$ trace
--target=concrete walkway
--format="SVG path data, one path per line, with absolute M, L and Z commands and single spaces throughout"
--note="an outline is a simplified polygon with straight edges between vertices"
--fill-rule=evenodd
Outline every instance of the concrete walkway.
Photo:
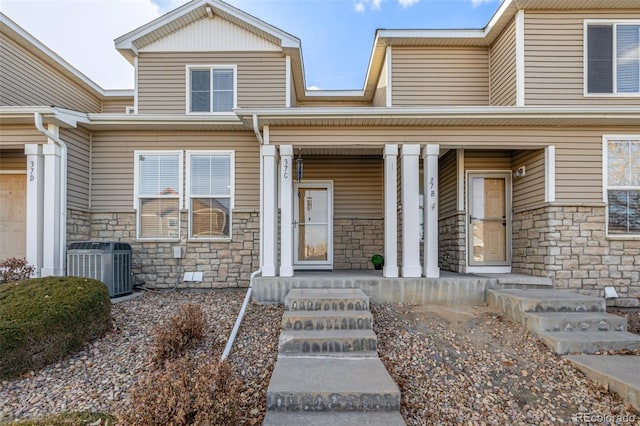
M 565 357 L 578 369 L 584 373 L 589 379 L 595 382 L 608 387 L 609 390 L 616 393 L 621 396 L 624 401 L 628 403 L 636 410 L 640 411 L 640 356 L 611 355 L 570 355 Z

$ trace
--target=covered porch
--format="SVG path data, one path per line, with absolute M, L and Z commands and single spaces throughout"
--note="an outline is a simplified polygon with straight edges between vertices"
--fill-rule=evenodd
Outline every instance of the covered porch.
M 552 279 L 519 274 L 462 274 L 444 271 L 437 278 L 419 277 L 408 278 L 404 277 L 384 277 L 379 270 L 336 270 L 334 271 L 297 271 L 294 277 L 255 277 L 253 283 L 253 301 L 260 303 L 283 303 L 288 292 L 293 288 L 328 288 L 332 289 L 355 288 L 362 289 L 374 303 L 399 303 L 422 304 L 457 305 L 476 306 L 486 304 L 486 291 L 490 289 L 527 288 L 553 288 Z

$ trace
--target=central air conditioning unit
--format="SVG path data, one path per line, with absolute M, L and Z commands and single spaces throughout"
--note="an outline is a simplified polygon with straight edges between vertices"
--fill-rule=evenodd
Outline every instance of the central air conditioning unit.
M 103 282 L 107 287 L 111 298 L 133 293 L 133 279 L 131 270 L 132 262 L 132 250 L 130 244 L 114 241 L 81 241 L 69 243 L 67 250 L 67 275 L 91 278 Z

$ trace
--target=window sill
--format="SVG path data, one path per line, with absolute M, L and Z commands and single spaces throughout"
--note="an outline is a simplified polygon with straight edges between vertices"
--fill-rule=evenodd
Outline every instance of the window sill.
M 137 236 L 136 241 L 143 242 L 180 242 L 180 238 L 179 237 L 171 238 L 142 238 L 138 237 Z
M 640 92 L 638 93 L 608 93 L 610 94 L 604 93 L 584 93 L 584 97 L 593 98 L 633 98 L 640 97 Z
M 619 240 L 636 241 L 640 241 L 640 235 L 636 234 L 630 234 L 626 235 L 620 234 L 607 234 L 606 239 L 608 240 L 621 241 Z
M 190 238 L 186 241 L 189 243 L 213 243 L 217 242 L 222 243 L 228 243 L 232 242 L 232 238 L 230 237 L 226 237 L 224 238 Z

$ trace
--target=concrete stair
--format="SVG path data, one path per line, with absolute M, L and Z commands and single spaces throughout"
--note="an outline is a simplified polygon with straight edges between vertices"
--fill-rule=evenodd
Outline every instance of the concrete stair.
M 487 296 L 488 305 L 496 312 L 508 319 L 521 324 L 530 332 L 542 341 L 557 354 L 578 353 L 591 353 L 603 351 L 614 351 L 640 348 L 640 336 L 626 332 L 628 323 L 625 318 L 606 313 L 606 302 L 601 298 L 581 295 L 565 291 L 546 289 L 533 289 L 525 290 L 505 289 L 503 290 L 489 290 Z
M 267 414 L 263 425 L 330 425 L 334 426 L 358 424 L 369 425 L 405 425 L 399 412 L 400 402 L 400 392 L 377 355 L 377 339 L 372 329 L 373 319 L 369 309 L 369 298 L 359 289 L 292 289 L 285 298 L 285 312 L 282 319 L 278 358 L 267 392 Z

